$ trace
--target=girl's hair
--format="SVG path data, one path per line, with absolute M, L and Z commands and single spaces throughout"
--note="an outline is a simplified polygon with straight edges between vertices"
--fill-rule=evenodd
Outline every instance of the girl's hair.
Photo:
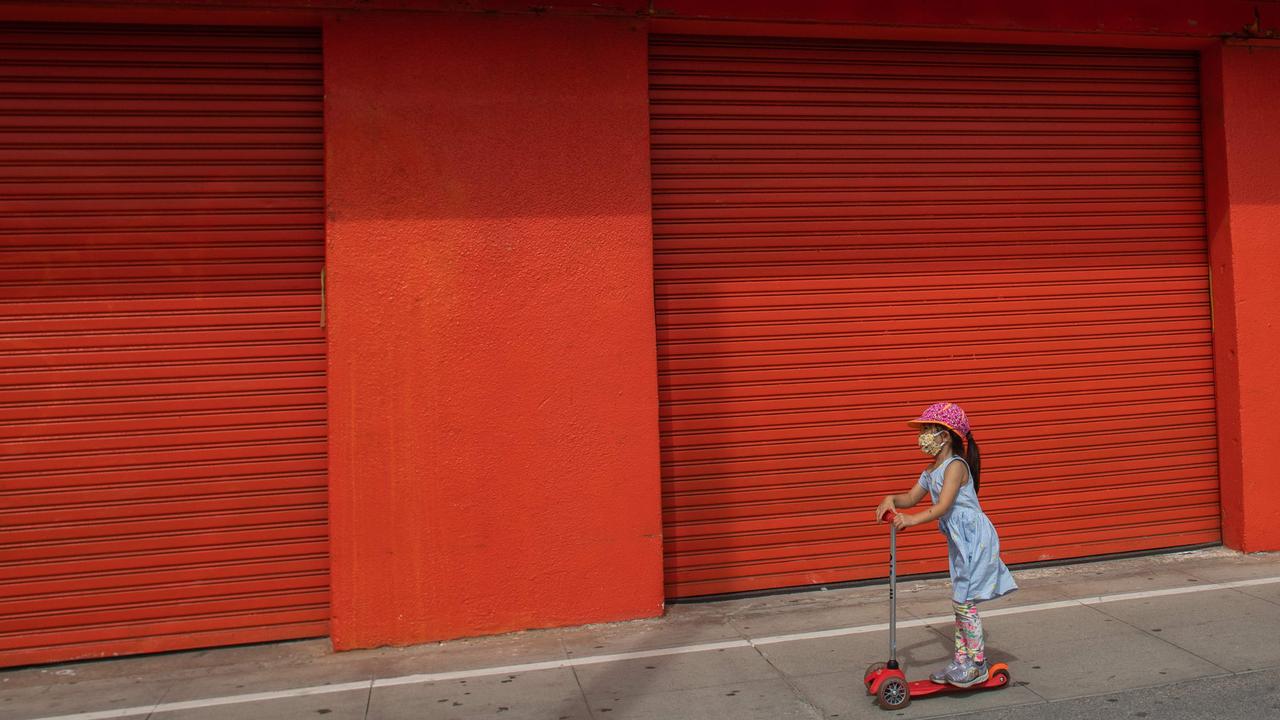
M 963 441 L 958 434 L 946 427 L 951 439 L 953 452 L 963 458 L 968 465 L 973 482 L 976 495 L 980 489 L 980 483 L 981 461 L 979 448 L 971 431 L 967 433 Z M 964 447 L 963 454 L 954 451 L 958 448 Z

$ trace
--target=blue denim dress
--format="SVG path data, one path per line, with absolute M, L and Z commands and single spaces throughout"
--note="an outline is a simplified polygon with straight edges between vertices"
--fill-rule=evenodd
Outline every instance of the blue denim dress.
M 993 525 L 981 508 L 971 480 L 961 487 L 951 508 L 938 519 L 939 529 L 947 538 L 951 581 L 953 586 L 953 601 L 957 603 L 980 602 L 999 597 L 1018 589 L 1008 569 L 1000 559 L 998 535 Z M 918 485 L 929 491 L 933 502 L 937 504 L 942 488 L 946 467 L 955 461 L 965 462 L 958 456 L 952 456 L 934 470 L 922 472 Z

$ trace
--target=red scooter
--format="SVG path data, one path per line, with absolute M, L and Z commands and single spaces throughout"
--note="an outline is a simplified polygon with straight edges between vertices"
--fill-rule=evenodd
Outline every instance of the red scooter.
M 1010 683 L 1010 673 L 1006 663 L 995 663 L 990 666 L 988 679 L 984 682 L 963 688 L 948 684 L 938 684 L 928 679 L 908 682 L 896 656 L 896 529 L 891 522 L 896 514 L 890 509 L 880 519 L 890 522 L 890 582 L 889 586 L 890 606 L 889 638 L 890 642 L 890 658 L 888 662 L 877 662 L 870 665 L 864 675 L 864 684 L 869 695 L 875 696 L 880 707 L 886 710 L 896 710 L 907 706 L 913 698 L 920 698 L 940 694 L 966 692 L 1004 687 Z

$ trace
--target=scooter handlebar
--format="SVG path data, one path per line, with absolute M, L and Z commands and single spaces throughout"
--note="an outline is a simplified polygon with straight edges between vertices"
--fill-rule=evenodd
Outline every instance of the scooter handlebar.
M 882 514 L 880 518 L 882 522 L 891 522 L 897 514 L 893 509 L 889 509 Z

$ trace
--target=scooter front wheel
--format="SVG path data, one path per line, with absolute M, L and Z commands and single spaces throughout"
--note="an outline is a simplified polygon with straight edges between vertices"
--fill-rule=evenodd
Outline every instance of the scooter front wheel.
M 898 678 L 889 678 L 881 684 L 877 699 L 879 706 L 886 710 L 894 710 L 906 707 L 910 702 L 910 690 L 906 681 Z

